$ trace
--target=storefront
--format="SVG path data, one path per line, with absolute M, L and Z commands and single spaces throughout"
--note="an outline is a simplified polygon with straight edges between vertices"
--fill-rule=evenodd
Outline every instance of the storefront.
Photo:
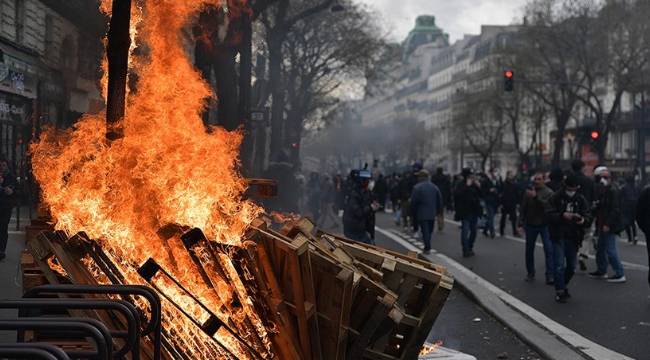
M 0 151 L 17 170 L 23 165 L 28 144 L 31 139 L 34 115 L 34 105 L 37 94 L 36 77 L 28 72 L 9 65 L 5 62 L 0 62 Z

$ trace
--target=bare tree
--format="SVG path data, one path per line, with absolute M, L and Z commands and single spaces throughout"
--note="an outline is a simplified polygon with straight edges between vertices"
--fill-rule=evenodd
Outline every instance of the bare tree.
M 455 105 L 453 122 L 457 133 L 461 141 L 465 141 L 469 145 L 473 152 L 477 153 L 481 158 L 481 169 L 485 171 L 489 160 L 492 155 L 501 148 L 506 128 L 509 124 L 508 120 L 504 115 L 498 101 L 499 95 L 495 92 L 499 91 L 495 86 L 486 90 L 479 92 L 468 92 L 462 95 L 461 100 Z
M 530 92 L 549 109 L 554 118 L 555 128 L 555 135 L 553 143 L 552 166 L 559 166 L 567 126 L 579 101 L 577 94 L 581 85 L 585 81 L 585 76 L 578 65 L 578 61 L 570 55 L 575 45 L 571 35 L 577 30 L 575 22 L 571 20 L 573 16 L 567 9 L 571 8 L 574 3 L 587 0 L 531 0 L 526 9 L 526 23 L 522 26 L 517 43 L 515 56 L 517 77 L 526 88 Z M 519 67 L 525 71 L 518 71 Z
M 382 47 L 383 43 L 369 13 L 358 5 L 348 4 L 344 13 L 329 13 L 304 19 L 296 23 L 288 35 L 284 45 L 286 57 L 283 66 L 287 95 L 285 130 L 283 136 L 284 147 L 292 149 L 290 160 L 296 164 L 299 160 L 299 146 L 293 145 L 300 143 L 305 123 L 314 115 L 326 113 L 339 101 L 333 94 L 347 81 L 362 81 L 368 69 L 373 65 L 376 54 Z
M 272 159 L 278 160 L 283 151 L 283 139 L 286 103 L 286 83 L 283 78 L 282 71 L 284 56 L 284 50 L 283 46 L 293 27 L 299 22 L 327 11 L 335 1 L 333 0 L 300 1 L 294 0 L 276 0 L 260 17 L 265 29 L 265 45 L 268 52 L 269 64 L 269 82 L 271 89 L 272 104 L 271 125 L 271 142 L 270 147 Z
M 640 84 L 642 77 L 638 75 L 648 66 L 650 59 L 650 24 L 647 20 L 650 16 L 650 4 L 646 1 L 610 1 L 604 7 L 593 9 L 593 5 L 577 4 L 573 12 L 577 14 L 575 21 L 580 31 L 574 33 L 574 51 L 571 55 L 577 59 L 579 67 L 585 78 L 575 95 L 590 110 L 596 121 L 595 128 L 602 134 L 595 140 L 595 149 L 601 161 L 605 159 L 605 151 L 610 134 L 620 113 L 624 93 L 634 91 Z

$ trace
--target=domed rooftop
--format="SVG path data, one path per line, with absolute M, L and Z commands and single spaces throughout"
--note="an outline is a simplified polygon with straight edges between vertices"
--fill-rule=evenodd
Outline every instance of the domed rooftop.
M 404 50 L 404 57 L 406 58 L 412 54 L 417 48 L 423 45 L 437 42 L 442 46 L 449 46 L 449 35 L 437 26 L 435 16 L 429 15 L 422 15 L 417 17 L 415 27 L 409 34 L 403 44 Z

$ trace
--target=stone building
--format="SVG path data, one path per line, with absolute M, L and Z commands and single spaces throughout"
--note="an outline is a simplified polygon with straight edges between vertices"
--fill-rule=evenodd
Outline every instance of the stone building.
M 457 130 L 454 118 L 462 102 L 459 96 L 467 92 L 477 93 L 501 80 L 502 69 L 495 69 L 489 66 L 498 55 L 501 44 L 508 39 L 508 35 L 516 31 L 517 26 L 483 26 L 480 35 L 469 35 L 449 45 L 448 36 L 436 27 L 433 16 L 422 16 L 416 22 L 416 27 L 403 44 L 405 57 L 401 66 L 397 69 L 393 86 L 377 96 L 364 99 L 359 109 L 365 126 L 384 126 L 391 123 L 398 130 L 406 122 L 418 122 L 422 130 L 417 132 L 417 138 L 411 144 L 419 144 L 417 149 L 402 151 L 403 158 L 397 160 L 403 165 L 410 161 L 424 161 L 426 166 L 441 166 L 449 171 L 458 172 L 464 165 L 477 167 L 480 163 L 478 156 L 463 144 L 463 137 Z M 490 164 L 509 166 L 513 156 L 497 150 L 490 160 Z M 382 158 L 385 154 L 372 154 L 376 158 Z M 423 18 L 427 20 L 427 26 L 422 26 Z M 414 153 L 418 153 L 417 158 L 412 158 Z
M 100 112 L 104 105 L 98 86 L 100 58 L 103 52 L 101 37 L 105 32 L 107 21 L 99 12 L 97 2 L 84 0 L 0 0 L 0 150 L 16 168 L 18 173 L 25 171 L 24 156 L 27 145 L 43 126 L 48 124 L 59 127 L 68 127 L 84 113 Z

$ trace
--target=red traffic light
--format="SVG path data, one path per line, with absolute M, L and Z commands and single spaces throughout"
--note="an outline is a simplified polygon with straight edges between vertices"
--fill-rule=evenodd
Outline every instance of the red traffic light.
M 504 75 L 505 77 L 511 79 L 509 78 L 513 78 L 514 74 L 512 70 L 506 70 L 504 73 Z
M 292 143 L 291 146 L 293 149 L 298 149 L 300 146 L 300 144 L 298 143 Z
M 590 135 L 592 139 L 596 140 L 597 139 L 598 139 L 600 135 L 598 131 L 592 131 Z

